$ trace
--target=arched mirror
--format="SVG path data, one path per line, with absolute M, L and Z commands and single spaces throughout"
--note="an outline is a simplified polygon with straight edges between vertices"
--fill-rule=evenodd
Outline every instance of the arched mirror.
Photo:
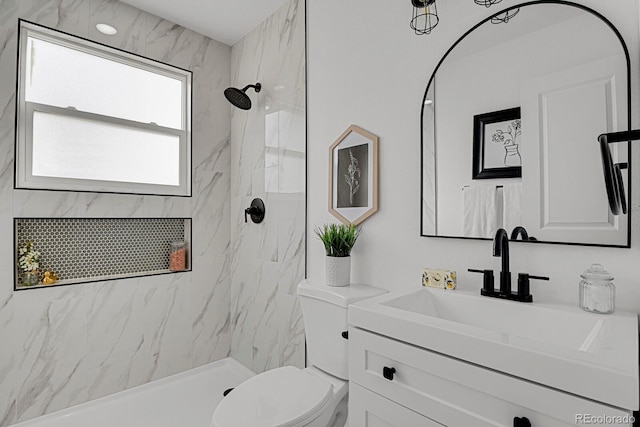
M 426 87 L 422 112 L 422 236 L 491 239 L 499 227 L 510 232 L 518 226 L 524 227 L 531 242 L 630 247 L 630 223 L 628 214 L 615 216 L 610 213 L 604 184 L 598 136 L 603 133 L 630 130 L 630 62 L 627 48 L 619 32 L 604 16 L 584 6 L 564 1 L 533 1 L 503 10 L 473 27 L 454 44 L 440 61 Z M 630 160 L 630 145 L 624 142 L 612 147 L 613 162 L 624 164 Z M 519 8 L 519 12 L 505 23 L 492 18 Z M 622 170 L 622 180 L 629 196 L 630 168 Z

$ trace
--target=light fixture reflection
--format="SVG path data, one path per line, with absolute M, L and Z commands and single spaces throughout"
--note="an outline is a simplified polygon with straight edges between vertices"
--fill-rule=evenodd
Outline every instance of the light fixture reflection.
M 439 21 L 436 5 L 436 0 L 411 0 L 413 12 L 410 24 L 411 29 L 413 29 L 416 35 L 428 35 L 438 25 Z

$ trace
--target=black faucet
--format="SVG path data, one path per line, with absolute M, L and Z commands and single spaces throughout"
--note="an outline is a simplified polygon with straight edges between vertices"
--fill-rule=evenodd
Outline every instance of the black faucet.
M 508 246 L 509 239 L 506 230 L 499 228 L 496 233 L 493 242 L 493 257 L 501 257 L 502 265 L 500 276 L 500 293 L 505 296 L 511 294 L 511 274 L 509 270 L 509 244 Z
M 486 296 L 529 303 L 533 301 L 533 297 L 530 293 L 530 279 L 543 280 L 549 280 L 549 277 L 535 276 L 525 273 L 518 273 L 518 286 L 516 294 L 511 292 L 511 274 L 509 268 L 509 240 L 508 235 L 505 229 L 499 228 L 496 233 L 493 242 L 493 257 L 501 257 L 502 265 L 500 275 L 500 290 L 495 292 L 494 285 L 494 281 L 493 270 L 468 269 L 469 272 L 479 273 L 483 273 L 483 286 L 481 290 L 481 295 Z M 520 226 L 515 229 L 522 228 L 524 235 L 526 239 L 526 230 Z
M 510 239 L 513 240 L 517 240 L 519 236 L 522 237 L 523 242 L 524 241 L 537 241 L 536 237 L 530 236 L 529 236 L 526 230 L 523 226 L 516 226 L 512 231 Z
M 525 228 L 521 226 L 516 226 L 512 231 L 511 236 L 511 240 L 517 240 L 520 235 L 524 241 L 529 240 L 529 237 L 527 232 Z

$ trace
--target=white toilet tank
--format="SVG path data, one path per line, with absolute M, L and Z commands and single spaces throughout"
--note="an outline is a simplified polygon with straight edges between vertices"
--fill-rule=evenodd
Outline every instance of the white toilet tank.
M 386 293 L 386 290 L 363 285 L 354 284 L 344 287 L 331 287 L 314 281 L 304 280 L 298 286 L 298 293 L 301 301 L 306 334 L 308 360 L 314 366 L 339 378 L 348 380 L 348 341 L 342 334 L 348 330 L 347 308 L 349 304 Z

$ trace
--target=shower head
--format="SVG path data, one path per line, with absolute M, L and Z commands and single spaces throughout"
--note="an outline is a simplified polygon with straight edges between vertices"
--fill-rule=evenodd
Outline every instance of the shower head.
M 258 93 L 261 91 L 261 83 L 257 83 L 254 85 L 248 85 L 242 89 L 233 88 L 233 87 L 225 89 L 224 94 L 227 99 L 230 103 L 236 107 L 244 110 L 248 110 L 251 108 L 252 104 L 250 99 L 246 92 L 249 88 L 254 88 L 255 92 Z

